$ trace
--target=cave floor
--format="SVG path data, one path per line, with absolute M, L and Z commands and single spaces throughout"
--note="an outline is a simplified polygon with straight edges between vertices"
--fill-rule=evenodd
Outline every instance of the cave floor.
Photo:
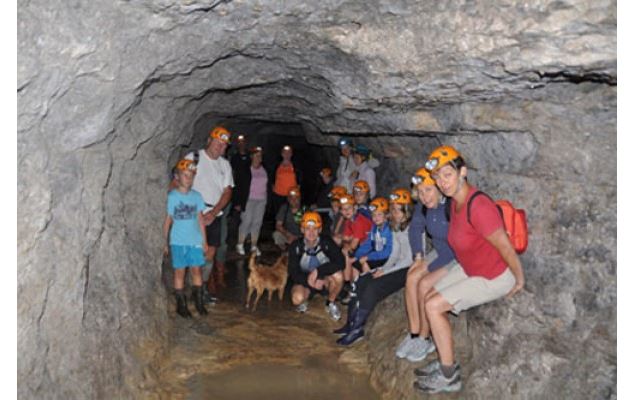
M 372 388 L 367 357 L 367 341 L 361 340 L 349 348 L 338 347 L 335 342 L 338 337 L 330 331 L 342 325 L 346 312 L 340 322 L 331 321 L 325 310 L 323 296 L 314 296 L 306 314 L 297 313 L 289 300 L 289 284 L 282 303 L 275 296 L 269 305 L 264 295 L 254 313 L 244 308 L 248 272 L 247 260 L 230 251 L 227 256 L 226 287 L 219 292 L 219 304 L 207 306 L 209 314 L 200 318 L 190 301 L 189 306 L 193 319 L 183 319 L 176 314 L 174 300 L 169 301 L 169 314 L 174 323 L 169 354 L 160 367 L 157 378 L 159 385 L 148 394 L 150 398 L 275 400 L 294 399 L 379 399 L 378 395 Z M 261 246 L 263 251 L 262 262 L 272 264 L 278 254 L 272 245 Z

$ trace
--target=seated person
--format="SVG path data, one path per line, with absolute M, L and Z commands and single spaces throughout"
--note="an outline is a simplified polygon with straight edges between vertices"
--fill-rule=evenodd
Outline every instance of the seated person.
M 347 261 L 352 263 L 354 282 L 361 273 L 367 273 L 381 266 L 386 262 L 392 251 L 392 233 L 389 224 L 387 223 L 389 208 L 388 200 L 382 197 L 378 197 L 371 202 L 369 208 L 371 208 L 373 224 L 367 240 L 362 242 L 355 252 L 353 257 L 349 257 Z
M 353 276 L 352 267 L 352 261 L 349 260 L 361 242 L 365 241 L 367 238 L 372 226 L 372 221 L 362 214 L 358 212 L 352 195 L 347 194 L 340 197 L 340 211 L 344 219 L 344 229 L 340 240 L 337 236 L 334 241 L 342 247 L 342 252 L 346 259 L 346 267 L 344 270 L 344 277 L 345 281 L 350 282 Z
M 356 293 L 356 300 L 349 303 L 348 308 L 347 322 L 345 326 L 333 332 L 345 335 L 336 342 L 341 345 L 348 346 L 364 336 L 364 326 L 368 317 L 376 305 L 391 294 L 404 287 L 409 266 L 412 262 L 412 253 L 409 242 L 408 227 L 412 214 L 413 207 L 410 192 L 406 189 L 395 189 L 390 196 L 390 222 L 393 238 L 392 250 L 389 259 L 372 273 L 362 274 L 355 283 Z
M 292 304 L 297 306 L 297 312 L 307 312 L 309 295 L 313 293 L 319 293 L 326 290 L 328 294 L 326 304 L 326 310 L 331 318 L 336 321 L 341 318 L 341 312 L 335 300 L 342 288 L 343 284 L 342 270 L 344 263 L 344 259 L 337 245 L 327 236 L 321 236 L 322 226 L 322 220 L 318 213 L 311 211 L 306 211 L 302 217 L 301 222 L 301 232 L 303 236 L 292 243 L 289 248 L 288 267 L 290 279 L 292 283 L 291 294 Z
M 301 194 L 300 189 L 298 186 L 291 188 L 287 196 L 287 203 L 281 206 L 276 216 L 276 226 L 272 236 L 275 243 L 277 245 L 284 251 L 287 247 L 287 246 L 299 238 L 301 234 L 299 221 L 304 211 L 301 205 Z
M 371 218 L 371 212 L 368 205 L 369 197 L 370 187 L 366 181 L 362 180 L 359 180 L 354 183 L 353 188 L 353 194 L 358 211 L 360 212 L 370 220 Z

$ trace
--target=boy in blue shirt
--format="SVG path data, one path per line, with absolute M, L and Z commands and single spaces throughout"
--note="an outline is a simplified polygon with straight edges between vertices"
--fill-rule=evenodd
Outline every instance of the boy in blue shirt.
M 386 262 L 390 255 L 392 250 L 392 233 L 389 225 L 387 221 L 387 217 L 389 206 L 388 200 L 382 197 L 377 197 L 370 203 L 369 208 L 372 213 L 372 218 L 373 224 L 367 240 L 361 243 L 354 254 L 354 258 L 353 267 L 362 273 L 367 273 L 381 266 Z
M 184 281 L 186 269 L 189 267 L 192 275 L 194 304 L 199 315 L 206 315 L 207 311 L 203 303 L 201 266 L 205 266 L 205 253 L 207 249 L 206 231 L 202 218 L 202 213 L 206 206 L 200 193 L 191 189 L 196 171 L 196 166 L 192 160 L 183 159 L 177 163 L 175 176 L 176 188 L 168 192 L 167 205 L 167 214 L 163 229 L 165 241 L 164 248 L 164 254 L 171 254 L 174 271 L 174 286 L 177 305 L 177 313 L 184 318 L 191 318 L 192 316 L 187 307 L 187 301 L 184 291 Z

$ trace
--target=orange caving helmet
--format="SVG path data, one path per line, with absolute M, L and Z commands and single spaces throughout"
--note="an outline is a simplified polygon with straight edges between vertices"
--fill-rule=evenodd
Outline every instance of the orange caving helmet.
M 343 205 L 350 204 L 354 206 L 355 205 L 355 201 L 353 196 L 350 194 L 346 193 L 342 195 L 341 195 L 339 199 L 341 205 Z
M 421 168 L 412 176 L 411 181 L 415 186 L 419 186 L 420 184 L 425 185 L 435 185 L 436 181 L 432 178 L 431 173 L 425 168 Z
M 369 184 L 364 180 L 359 180 L 355 182 L 353 186 L 353 191 L 356 191 L 369 192 L 370 190 Z
M 331 168 L 326 167 L 321 170 L 320 175 L 325 176 L 323 177 L 328 177 L 332 176 L 332 172 Z
M 334 200 L 339 200 L 340 197 L 348 193 L 344 186 L 339 186 L 339 185 L 333 187 L 328 195 L 328 197 Z
M 225 128 L 221 126 L 216 126 L 210 133 L 210 137 L 214 139 L 217 139 L 227 144 L 229 144 L 231 140 L 231 133 Z
M 399 188 L 394 190 L 393 190 L 389 197 L 390 199 L 390 203 L 405 205 L 412 205 L 412 198 L 411 194 L 409 190 L 404 188 Z
M 300 186 L 293 186 L 289 191 L 288 196 L 298 197 L 301 196 Z
M 322 226 L 322 221 L 321 216 L 316 212 L 312 211 L 308 211 L 303 214 L 301 221 L 301 226 L 302 228 L 306 228 L 308 226 L 313 226 L 317 228 L 321 228 Z
M 193 171 L 195 172 L 197 168 L 196 164 L 191 160 L 187 159 L 181 159 L 176 165 L 176 169 L 180 171 L 184 171 L 188 170 Z
M 248 151 L 252 154 L 258 153 L 262 153 L 263 149 L 261 148 L 263 147 L 257 146 L 253 147 Z
M 425 168 L 432 173 L 434 173 L 440 168 L 446 164 L 453 161 L 462 155 L 453 147 L 448 145 L 444 145 L 437 148 L 431 152 L 425 164 Z
M 387 199 L 383 197 L 377 197 L 371 201 L 369 205 L 369 208 L 371 212 L 378 211 L 385 213 L 387 213 L 389 209 L 389 203 Z

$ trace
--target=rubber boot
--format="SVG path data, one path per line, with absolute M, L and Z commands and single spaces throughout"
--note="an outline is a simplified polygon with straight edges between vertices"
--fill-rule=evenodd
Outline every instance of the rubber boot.
M 193 295 L 195 307 L 199 315 L 202 316 L 207 315 L 208 313 L 205 307 L 203 300 L 203 293 L 202 286 L 194 286 L 193 289 Z
M 191 318 L 192 316 L 187 306 L 187 300 L 185 295 L 182 289 L 180 290 L 176 290 L 175 297 L 176 297 L 177 305 L 177 312 L 181 317 L 186 318 Z
M 333 330 L 333 333 L 338 334 L 348 334 L 357 313 L 358 307 L 358 301 L 352 301 L 348 303 L 347 319 L 346 324 L 338 329 Z
M 348 346 L 360 339 L 364 337 L 364 332 L 363 328 L 370 313 L 370 311 L 368 310 L 358 308 L 353 324 L 348 334 L 344 336 L 337 340 L 337 345 Z

